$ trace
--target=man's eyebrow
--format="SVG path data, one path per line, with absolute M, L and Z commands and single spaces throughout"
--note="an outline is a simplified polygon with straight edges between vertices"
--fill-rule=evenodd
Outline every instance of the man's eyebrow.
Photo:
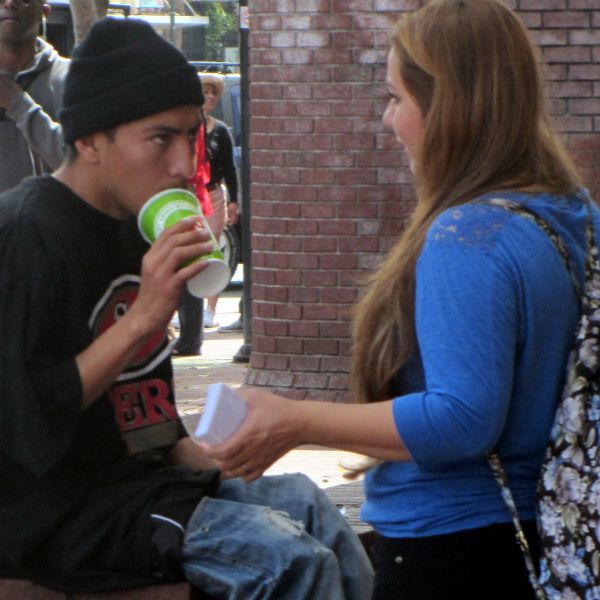
M 189 127 L 178 127 L 162 124 L 149 125 L 145 130 L 149 133 L 166 133 L 176 135 L 181 133 L 188 132 L 193 130 L 197 130 L 201 124 L 201 120 L 197 120 L 199 121 L 193 125 Z
M 171 126 L 158 124 L 159 125 L 152 125 L 146 128 L 147 133 L 164 133 L 177 134 L 182 132 L 183 130 L 179 128 Z

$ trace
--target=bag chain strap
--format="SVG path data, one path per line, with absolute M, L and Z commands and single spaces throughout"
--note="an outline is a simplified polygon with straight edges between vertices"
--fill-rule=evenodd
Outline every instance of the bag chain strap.
M 537 600 L 547 600 L 547 597 L 539 581 L 531 551 L 522 527 L 513 495 L 508 484 L 508 478 L 497 451 L 494 450 L 488 454 L 488 462 L 492 470 L 494 477 L 500 488 L 503 499 L 509 511 L 515 530 L 516 541 L 522 552 L 527 569 L 530 583 L 535 593 Z M 571 263 L 568 252 L 561 238 L 548 223 L 531 210 L 517 203 L 504 199 L 491 199 L 488 203 L 505 209 L 515 214 L 534 222 L 546 233 L 557 250 L 566 267 L 578 298 L 581 299 L 582 295 L 581 285 Z M 586 229 L 587 245 L 587 253 L 594 244 L 591 210 L 589 210 Z

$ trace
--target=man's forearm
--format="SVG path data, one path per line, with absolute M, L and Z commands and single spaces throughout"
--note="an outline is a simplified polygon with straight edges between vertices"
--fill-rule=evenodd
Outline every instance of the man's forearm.
M 86 408 L 99 398 L 126 368 L 135 354 L 143 345 L 151 334 L 137 326 L 136 318 L 130 318 L 126 315 L 107 330 L 82 352 L 75 357 L 82 383 L 83 396 L 82 401 L 82 409 Z

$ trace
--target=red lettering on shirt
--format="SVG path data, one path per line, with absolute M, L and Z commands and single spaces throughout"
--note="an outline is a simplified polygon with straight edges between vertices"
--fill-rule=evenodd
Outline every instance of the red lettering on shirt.
M 115 417 L 121 431 L 125 432 L 162 423 L 177 420 L 176 408 L 169 398 L 170 388 L 164 380 L 154 379 L 140 382 L 128 383 L 116 386 L 109 392 L 115 412 Z

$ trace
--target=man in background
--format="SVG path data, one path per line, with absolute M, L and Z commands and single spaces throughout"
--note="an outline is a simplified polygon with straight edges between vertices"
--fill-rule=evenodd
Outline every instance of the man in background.
M 37 34 L 50 12 L 50 7 L 41 0 L 0 0 L 0 193 L 17 185 L 24 177 L 41 174 L 55 169 L 61 164 L 64 154 L 61 128 L 56 119 L 62 100 L 63 86 L 69 61 L 59 55 L 53 47 Z

